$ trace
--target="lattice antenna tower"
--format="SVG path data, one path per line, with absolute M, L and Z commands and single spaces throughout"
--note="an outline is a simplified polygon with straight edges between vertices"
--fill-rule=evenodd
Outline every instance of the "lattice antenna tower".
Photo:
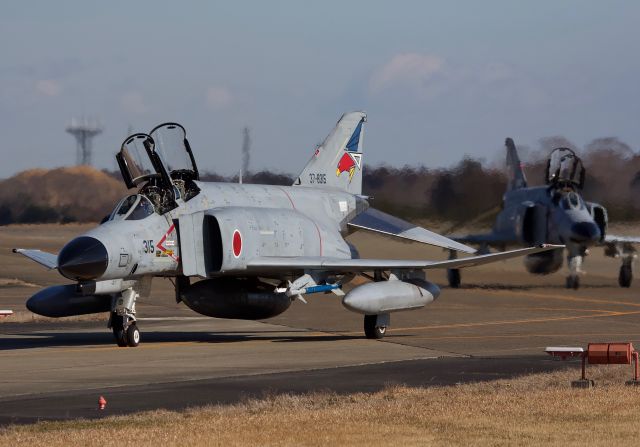
M 92 160 L 92 141 L 94 137 L 102 133 L 103 129 L 99 123 L 95 120 L 90 120 L 86 118 L 78 119 L 73 118 L 65 130 L 76 138 L 77 147 L 76 160 L 76 165 L 90 165 Z
M 242 153 L 242 157 L 241 166 L 239 174 L 239 183 L 242 184 L 243 182 L 243 175 L 247 173 L 249 165 L 250 160 L 251 146 L 252 141 L 251 140 L 250 131 L 250 127 L 244 127 L 243 130 Z

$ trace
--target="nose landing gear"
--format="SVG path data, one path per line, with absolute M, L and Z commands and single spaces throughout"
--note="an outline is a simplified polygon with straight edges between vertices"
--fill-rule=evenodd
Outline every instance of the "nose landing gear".
M 567 259 L 568 266 L 570 271 L 569 275 L 566 279 L 566 288 L 575 290 L 579 289 L 580 285 L 580 279 L 579 275 L 585 272 L 581 268 L 584 256 L 588 255 L 588 251 L 583 247 L 578 247 L 576 248 L 570 248 L 569 253 Z
M 121 292 L 123 293 L 114 297 L 114 298 L 108 326 L 112 329 L 116 343 L 120 347 L 137 347 L 140 342 L 140 332 L 136 324 L 135 309 L 135 302 L 138 294 L 131 288 Z

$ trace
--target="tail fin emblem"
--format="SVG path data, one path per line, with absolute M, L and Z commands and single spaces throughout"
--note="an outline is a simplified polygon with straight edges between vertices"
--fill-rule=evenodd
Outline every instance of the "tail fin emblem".
M 349 172 L 349 181 L 350 183 L 354 174 L 357 164 L 356 160 L 352 157 L 350 153 L 345 152 L 338 163 L 336 171 L 336 176 L 338 177 L 344 172 Z

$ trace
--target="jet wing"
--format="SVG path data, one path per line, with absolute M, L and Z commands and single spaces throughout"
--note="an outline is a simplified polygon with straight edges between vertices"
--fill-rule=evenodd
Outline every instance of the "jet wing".
M 468 253 L 475 253 L 476 250 L 453 240 L 415 225 L 393 216 L 372 208 L 368 208 L 367 210 L 359 214 L 347 224 L 348 226 L 378 233 L 397 237 L 413 241 Z
M 514 243 L 513 238 L 508 236 L 495 233 L 485 233 L 483 234 L 474 234 L 462 236 L 448 236 L 452 239 L 458 242 L 466 244 L 481 245 L 485 245 L 497 247 L 503 247 Z
M 540 245 L 542 246 L 514 250 L 478 256 L 473 256 L 465 258 L 441 261 L 413 260 L 367 259 L 344 259 L 324 257 L 260 257 L 249 261 L 247 268 L 251 270 L 263 271 L 320 270 L 334 272 L 347 272 L 351 273 L 378 270 L 391 270 L 395 269 L 402 270 L 429 269 L 446 269 L 471 267 L 507 259 L 565 247 L 561 245 Z
M 34 261 L 51 270 L 57 268 L 57 255 L 46 252 L 40 250 L 32 249 L 21 249 L 13 249 L 13 253 L 18 253 Z

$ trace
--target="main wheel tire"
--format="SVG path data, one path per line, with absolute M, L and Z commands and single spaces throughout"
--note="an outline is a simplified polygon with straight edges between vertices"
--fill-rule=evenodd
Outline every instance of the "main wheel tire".
M 137 347 L 140 342 L 140 332 L 135 323 L 131 323 L 128 327 L 126 331 L 126 342 L 129 347 Z
M 377 315 L 365 315 L 364 320 L 364 330 L 366 338 L 371 339 L 382 339 L 386 333 L 386 326 L 377 326 Z
M 460 286 L 461 282 L 461 277 L 460 270 L 458 269 L 448 269 L 447 272 L 447 276 L 449 284 L 449 286 L 453 288 L 457 288 Z
M 627 288 L 631 286 L 633 276 L 632 269 L 630 265 L 622 265 L 620 268 L 618 280 L 620 287 Z

